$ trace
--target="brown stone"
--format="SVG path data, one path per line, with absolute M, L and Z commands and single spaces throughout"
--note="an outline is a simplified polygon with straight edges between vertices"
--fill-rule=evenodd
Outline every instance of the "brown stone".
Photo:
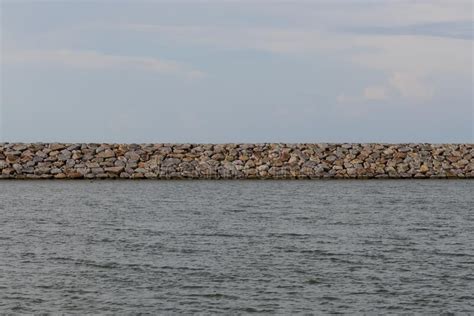
M 124 170 L 124 167 L 122 166 L 118 166 L 116 167 L 110 167 L 104 168 L 104 171 L 107 172 L 118 174 Z
M 105 149 L 105 150 L 97 154 L 96 157 L 101 158 L 110 158 L 115 157 L 115 152 L 113 150 L 109 149 Z
M 67 178 L 72 179 L 76 179 L 83 178 L 83 174 L 79 172 L 73 171 L 71 172 L 69 172 L 66 174 Z

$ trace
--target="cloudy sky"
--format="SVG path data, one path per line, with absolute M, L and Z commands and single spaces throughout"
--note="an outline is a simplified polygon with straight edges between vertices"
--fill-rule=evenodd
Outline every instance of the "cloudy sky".
M 0 141 L 187 142 L 474 142 L 473 77 L 473 9 L 471 0 L 354 0 L 272 1 L 268 0 L 214 1 L 15 1 L 1 0 L 1 56 Z

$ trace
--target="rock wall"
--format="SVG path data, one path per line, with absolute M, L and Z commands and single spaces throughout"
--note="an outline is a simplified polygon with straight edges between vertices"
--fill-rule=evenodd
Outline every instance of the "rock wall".
M 254 144 L 70 144 L 52 143 L 48 144 L 0 143 L 0 179 L 106 179 L 110 178 L 133 179 L 254 179 L 382 178 L 474 178 L 474 144 L 313 144 L 290 144 L 276 143 Z

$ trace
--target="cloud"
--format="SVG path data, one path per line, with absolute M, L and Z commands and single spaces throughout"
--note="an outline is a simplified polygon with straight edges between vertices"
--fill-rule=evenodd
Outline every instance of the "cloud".
M 301 1 L 281 2 L 277 5 L 268 6 L 260 6 L 260 10 L 266 13 L 283 19 L 289 17 L 298 17 L 298 21 L 307 24 L 313 25 L 317 24 L 340 28 L 342 26 L 350 27 L 373 26 L 403 26 L 421 23 L 431 23 L 461 21 L 467 21 L 472 20 L 472 15 L 473 5 L 471 0 L 425 0 L 421 1 L 405 0 L 396 0 L 376 1 L 370 0 L 350 1 L 344 0 L 340 1 L 334 0 L 329 1 Z
M 362 27 L 353 27 L 342 30 L 344 31 L 359 34 L 390 35 L 409 35 L 424 36 L 443 37 L 469 40 L 473 40 L 474 32 L 474 25 L 472 21 L 456 21 L 452 22 L 445 22 L 429 23 L 398 26 L 382 27 L 378 26 Z
M 468 41 L 460 39 L 416 36 L 388 35 L 384 36 L 355 36 L 352 43 L 356 47 L 365 48 L 363 51 L 352 54 L 350 59 L 356 64 L 368 67 L 375 70 L 380 70 L 390 72 L 400 72 L 417 74 L 418 76 L 436 73 L 441 74 L 451 73 L 462 74 L 470 73 L 471 69 L 467 66 L 472 64 L 472 41 Z
M 375 35 L 341 34 L 311 29 L 246 27 L 225 27 L 175 26 L 140 24 L 130 24 L 122 27 L 134 31 L 153 32 L 161 37 L 175 40 L 194 45 L 199 44 L 224 49 L 248 49 L 286 55 L 305 54 L 310 56 L 318 53 L 336 55 L 341 59 L 366 69 L 384 73 L 386 77 L 381 82 L 377 82 L 362 89 L 360 93 L 354 96 L 342 94 L 337 97 L 338 103 L 360 103 L 366 101 L 383 101 L 393 98 L 404 98 L 417 102 L 431 100 L 435 93 L 435 85 L 426 78 L 450 75 L 470 75 L 471 68 L 466 65 L 472 65 L 472 50 L 470 41 L 448 37 L 433 37 L 406 35 Z
M 386 74 L 386 79 L 375 84 L 380 87 L 378 97 L 399 97 L 409 99 L 416 102 L 431 100 L 436 92 L 435 83 L 429 79 L 434 78 L 458 76 L 472 77 L 472 42 L 467 40 L 450 38 L 417 36 L 393 35 L 376 36 L 356 36 L 353 40 L 354 47 L 366 48 L 358 52 L 350 54 L 350 58 L 353 63 L 376 71 L 380 71 Z M 361 94 L 367 99 L 375 98 L 377 92 L 368 86 Z M 381 93 L 382 88 L 386 93 Z
M 304 54 L 327 53 L 345 58 L 352 63 L 373 69 L 389 72 L 415 72 L 423 74 L 437 72 L 443 73 L 450 72 L 464 73 L 471 70 L 465 67 L 472 63 L 472 41 L 447 37 L 427 37 L 423 36 L 387 34 L 383 35 L 361 35 L 342 32 L 334 32 L 308 27 L 303 28 L 277 27 L 242 27 L 224 26 L 220 27 L 204 26 L 186 26 L 142 24 L 126 24 L 117 26 L 121 30 L 149 32 L 157 36 L 161 39 L 169 40 L 190 46 L 201 45 L 218 49 L 245 50 L 253 50 L 279 54 Z
M 206 26 L 190 25 L 186 26 L 174 25 L 146 24 L 125 24 L 116 26 L 116 29 L 123 31 L 133 31 L 151 33 L 164 39 L 176 41 L 190 45 L 201 45 L 220 49 L 243 50 L 253 50 L 279 54 L 301 54 L 319 52 L 332 52 L 350 47 L 344 40 L 348 38 L 347 36 L 324 32 L 317 29 L 306 29 L 275 27 L 267 27 L 255 26 L 251 27 L 221 26 Z
M 384 101 L 393 98 L 404 98 L 420 102 L 430 100 L 434 95 L 434 88 L 427 83 L 422 78 L 412 74 L 413 73 L 404 73 L 396 72 L 391 74 L 386 81 L 378 84 L 365 87 L 359 95 L 347 95 L 343 93 L 339 94 L 336 98 L 336 102 L 349 104 L 360 103 L 366 101 Z
M 361 100 L 362 99 L 358 96 L 349 96 L 344 93 L 340 93 L 336 98 L 336 101 L 339 103 L 354 103 Z
M 205 75 L 202 71 L 194 69 L 175 61 L 148 57 L 140 57 L 106 54 L 95 51 L 51 50 L 9 50 L 2 52 L 1 60 L 3 64 L 24 64 L 55 65 L 81 69 L 112 69 L 116 68 L 135 69 L 156 72 L 170 75 L 183 76 L 191 79 L 203 77 Z
M 420 78 L 410 73 L 394 73 L 389 80 L 389 85 L 399 93 L 402 97 L 423 100 L 431 99 L 434 94 L 434 88 L 429 86 Z
M 369 86 L 364 89 L 363 93 L 363 97 L 367 100 L 383 100 L 387 98 L 387 94 L 386 87 L 382 86 Z

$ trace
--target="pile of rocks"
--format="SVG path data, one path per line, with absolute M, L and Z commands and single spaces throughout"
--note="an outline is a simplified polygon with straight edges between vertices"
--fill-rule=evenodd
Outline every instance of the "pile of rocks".
M 134 179 L 236 179 L 351 178 L 474 178 L 474 144 L 305 144 L 266 143 L 262 144 L 116 144 L 0 143 L 0 179 L 107 179 L 111 178 Z

